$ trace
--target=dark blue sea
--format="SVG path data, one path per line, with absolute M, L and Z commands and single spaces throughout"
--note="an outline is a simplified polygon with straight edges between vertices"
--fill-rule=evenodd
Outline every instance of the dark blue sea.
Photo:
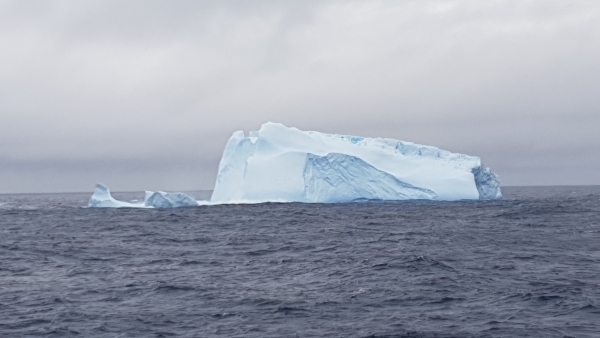
M 504 187 L 504 200 L 496 201 L 361 203 L 335 204 L 273 204 L 208 206 L 162 210 L 128 209 L 91 209 L 85 207 L 91 194 L 0 195 L 0 337 L 596 337 L 600 337 L 600 186 L 571 187 Z M 143 198 L 142 194 L 116 193 L 116 198 Z M 207 192 L 193 192 L 197 198 L 208 198 Z

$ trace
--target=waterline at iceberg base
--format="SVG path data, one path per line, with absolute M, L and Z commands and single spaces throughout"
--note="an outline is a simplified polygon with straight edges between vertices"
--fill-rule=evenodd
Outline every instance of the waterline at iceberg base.
M 89 203 L 89 207 L 173 207 L 206 204 L 278 202 L 332 203 L 371 200 L 409 200 L 414 199 L 437 200 L 496 199 L 502 198 L 498 177 L 488 168 L 483 166 L 479 157 L 454 153 L 434 147 L 391 139 L 361 137 L 321 133 L 290 128 L 278 123 L 266 123 L 257 131 L 251 132 L 246 137 L 242 131 L 235 132 L 228 141 L 220 163 L 215 187 L 210 201 L 195 201 L 189 196 L 179 193 L 148 192 L 144 202 L 131 203 L 114 200 L 106 187 L 99 185 Z

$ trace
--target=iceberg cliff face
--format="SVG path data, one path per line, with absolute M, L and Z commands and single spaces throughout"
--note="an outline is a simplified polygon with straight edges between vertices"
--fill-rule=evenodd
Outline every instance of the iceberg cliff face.
M 490 199 L 501 198 L 501 192 L 497 176 L 488 168 L 483 166 L 478 157 L 453 153 L 434 147 L 388 139 L 325 134 L 317 132 L 307 132 L 274 123 L 266 123 L 256 132 L 252 132 L 246 137 L 242 131 L 234 132 L 227 144 L 221 161 L 211 203 L 268 202 L 343 202 L 359 200 L 396 200 L 419 199 L 453 200 L 468 199 Z
M 483 166 L 479 166 L 474 168 L 473 168 L 472 172 L 474 176 L 475 181 L 479 194 L 480 199 L 498 199 L 502 198 L 501 189 L 499 183 L 499 177 L 488 168 Z
M 385 172 L 379 170 L 357 157 L 336 153 L 331 153 L 325 156 L 319 156 L 311 154 L 307 155 L 304 171 L 304 197 L 306 202 L 346 202 L 360 200 L 432 199 L 436 196 L 432 191 L 412 186 L 399 180 L 395 177 Z

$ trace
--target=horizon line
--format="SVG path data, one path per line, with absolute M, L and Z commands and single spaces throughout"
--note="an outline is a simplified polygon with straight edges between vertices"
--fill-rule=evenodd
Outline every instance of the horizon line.
M 45 194 L 93 194 L 94 189 L 87 191 L 78 191 L 56 192 L 0 192 L 0 196 L 3 195 L 22 195 Z M 527 187 L 531 188 L 536 187 L 589 187 L 600 186 L 600 184 L 557 184 L 555 185 L 509 185 L 499 187 L 502 188 L 512 188 Z M 191 190 L 158 190 L 156 191 L 175 192 L 211 192 L 215 189 L 193 189 Z M 116 191 L 111 189 L 111 193 L 139 193 L 147 190 L 118 190 Z

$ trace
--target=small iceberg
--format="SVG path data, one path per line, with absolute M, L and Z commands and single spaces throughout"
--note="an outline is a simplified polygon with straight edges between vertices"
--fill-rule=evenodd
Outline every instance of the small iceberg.
M 190 196 L 182 193 L 169 193 L 160 191 L 156 192 L 146 191 L 144 201 L 133 201 L 127 202 L 118 200 L 113 198 L 108 187 L 102 184 L 97 184 L 94 192 L 88 204 L 88 207 L 101 208 L 171 208 L 197 206 L 201 204 Z

